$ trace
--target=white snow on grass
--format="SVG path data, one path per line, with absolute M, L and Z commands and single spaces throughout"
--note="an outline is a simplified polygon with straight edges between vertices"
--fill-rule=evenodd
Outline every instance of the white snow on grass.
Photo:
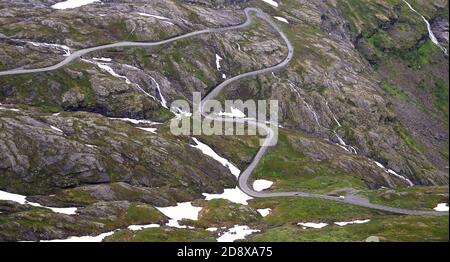
M 50 128 L 58 132 L 62 132 L 60 133 L 64 132 L 60 129 L 56 127 L 51 125 Z
M 327 223 L 319 223 L 308 222 L 304 223 L 299 223 L 297 224 L 307 228 L 315 228 L 317 229 L 322 228 L 328 225 Z
M 436 211 L 444 212 L 448 212 L 449 211 L 449 207 L 447 203 L 440 203 L 433 209 Z
M 197 139 L 193 137 L 192 139 L 193 139 L 196 144 L 197 145 L 189 145 L 202 151 L 202 153 L 206 155 L 211 157 L 222 164 L 223 166 L 227 167 L 234 176 L 238 177 L 240 173 L 240 170 L 226 159 L 220 156 L 211 148 L 207 145 L 201 142 Z
M 27 204 L 36 207 L 46 208 L 51 210 L 56 213 L 60 213 L 64 214 L 71 215 L 75 214 L 77 209 L 76 207 L 63 208 L 59 208 L 43 206 L 41 204 L 33 202 L 30 202 L 26 200 L 26 196 L 18 194 L 10 193 L 0 190 L 0 200 L 6 200 L 16 202 L 23 205 L 23 204 Z
M 262 217 L 265 217 L 270 214 L 271 209 L 270 208 L 267 208 L 263 209 L 257 209 L 257 213 L 258 212 L 260 213 Z
M 224 189 L 224 193 L 220 194 L 213 194 L 203 193 L 203 196 L 207 197 L 206 198 L 206 200 L 219 199 L 226 199 L 232 202 L 245 205 L 248 205 L 248 200 L 253 199 L 253 198 L 244 193 L 239 187 L 235 187 L 237 188 Z
M 156 207 L 157 209 L 165 215 L 170 218 L 169 222 L 165 225 L 172 227 L 181 228 L 193 228 L 191 227 L 181 226 L 179 223 L 180 220 L 185 219 L 198 220 L 198 215 L 199 213 L 202 209 L 202 207 L 198 207 L 192 206 L 192 202 L 185 202 L 181 203 L 177 203 L 177 206 L 163 207 Z
M 102 242 L 102 240 L 106 237 L 111 235 L 114 234 L 114 231 L 110 231 L 110 232 L 103 233 L 99 235 L 95 236 L 83 236 L 79 237 L 73 236 L 66 239 L 44 240 L 39 241 L 41 242 Z
M 233 107 L 230 107 L 230 111 L 232 112 L 219 112 L 218 115 L 220 116 L 233 117 L 240 118 L 244 118 L 246 117 L 245 113 L 244 113 L 238 109 Z
M 273 17 L 279 21 L 289 24 L 288 20 L 286 18 L 277 16 L 275 16 Z
M 361 224 L 366 223 L 370 221 L 370 219 L 367 219 L 363 220 L 357 220 L 345 222 L 335 222 L 333 223 L 339 226 L 345 226 L 351 224 Z
M 91 4 L 91 3 L 100 2 L 100 0 L 69 0 L 61 2 L 55 4 L 51 6 L 54 9 L 59 9 L 59 10 L 75 8 L 80 7 L 84 5 Z
M 276 1 L 272 0 L 261 0 L 264 2 L 275 7 L 278 7 L 278 3 Z
M 257 230 L 251 229 L 247 226 L 244 226 L 236 225 L 232 228 L 228 229 L 228 231 L 223 234 L 218 238 L 217 239 L 218 242 L 233 242 L 236 240 L 241 239 L 245 239 L 245 237 L 251 234 L 256 232 L 260 232 L 260 230 Z
M 137 127 L 137 128 L 142 130 L 145 131 L 155 134 L 158 134 L 156 133 L 157 129 L 158 128 L 151 128 Z
M 256 191 L 262 191 L 271 187 L 273 183 L 273 182 L 268 180 L 262 179 L 258 179 L 253 182 L 253 189 Z
M 150 228 L 157 228 L 161 226 L 158 224 L 149 224 L 147 225 L 132 225 L 128 226 L 128 229 L 134 231 L 143 230 L 141 229 Z
M 215 232 L 219 229 L 216 227 L 209 227 L 211 228 L 206 228 L 206 231 L 213 232 Z
M 224 59 L 217 54 L 215 54 L 216 60 L 215 58 L 216 66 L 216 67 L 219 72 L 221 68 L 220 61 Z

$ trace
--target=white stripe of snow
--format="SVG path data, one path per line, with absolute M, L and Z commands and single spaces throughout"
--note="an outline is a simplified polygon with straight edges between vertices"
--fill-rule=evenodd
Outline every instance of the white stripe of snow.
M 97 61 L 91 61 L 86 59 L 82 59 L 82 61 L 86 61 L 85 62 L 97 65 L 99 68 L 105 71 L 115 77 L 125 81 L 125 83 L 129 84 L 130 85 L 134 85 L 142 92 L 153 99 L 159 101 L 156 98 L 144 90 L 140 85 L 136 83 L 132 83 L 127 77 L 116 73 L 110 66 L 105 63 L 95 62 Z
M 24 43 L 28 43 L 36 47 L 42 47 L 51 48 L 60 49 L 65 53 L 64 56 L 70 56 L 71 54 L 71 48 L 65 45 L 55 44 L 47 43 L 43 43 L 31 41 L 27 41 L 18 39 L 12 39 L 12 40 Z
M 278 7 L 278 3 L 276 1 L 270 0 L 262 0 L 262 1 L 275 7 Z
M 128 229 L 134 231 L 143 230 L 141 229 L 150 228 L 157 228 L 161 226 L 158 224 L 149 224 L 147 225 L 132 225 L 128 226 Z
M 414 9 L 410 3 L 404 0 L 403 1 L 410 9 L 411 10 L 420 16 L 425 23 L 426 24 L 430 40 L 436 45 L 446 54 L 447 54 L 447 51 L 439 42 L 431 29 L 431 26 L 429 22 L 424 16 Z
M 149 17 L 151 17 L 162 20 L 170 20 L 169 18 L 161 16 L 149 14 L 141 12 L 137 13 L 142 16 Z
M 395 176 L 408 183 L 409 186 L 414 186 L 414 183 L 412 181 L 405 177 L 398 174 L 394 171 L 391 169 L 386 168 L 385 166 L 378 162 L 374 160 L 372 160 L 377 166 L 384 169 L 387 173 Z
M 127 118 L 108 118 L 111 120 L 117 120 L 122 121 L 129 122 L 133 124 L 147 124 L 154 125 L 159 124 L 161 123 L 150 121 L 152 120 L 142 120 Z
M 211 157 L 222 164 L 223 166 L 228 167 L 231 173 L 237 177 L 239 176 L 240 172 L 240 170 L 234 165 L 226 159 L 220 156 L 211 148 L 207 145 L 201 142 L 197 139 L 193 137 L 192 139 L 193 139 L 196 144 L 197 145 L 189 145 L 202 151 L 202 153 Z
M 58 132 L 64 132 L 62 130 L 54 126 L 50 126 L 51 128 L 52 129 Z
M 218 71 L 221 69 L 220 61 L 224 59 L 217 54 L 215 54 L 216 60 L 215 59 L 216 65 L 216 67 Z
M 157 129 L 158 128 L 151 128 L 137 127 L 137 128 L 142 130 L 145 131 L 150 132 L 154 134 L 158 134 L 156 133 Z
M 96 61 L 109 62 L 113 61 L 111 60 L 113 59 L 109 58 L 101 57 L 102 58 L 93 57 L 92 59 Z
M 26 196 L 18 194 L 10 193 L 0 190 L 0 200 L 6 200 L 16 202 L 23 205 L 24 204 L 28 204 L 32 206 L 46 208 L 52 210 L 53 212 L 71 215 L 76 213 L 77 208 L 73 207 L 67 208 L 58 208 L 43 206 L 41 204 L 33 202 L 30 202 L 26 200 Z
M 335 222 L 333 223 L 339 226 L 345 226 L 351 224 L 361 224 L 366 223 L 370 221 L 370 219 L 365 219 L 367 220 L 357 220 L 345 222 Z
M 168 108 L 167 103 L 165 99 L 162 94 L 159 83 L 152 77 L 150 75 L 150 77 L 152 80 L 156 85 L 159 95 L 161 99 L 161 105 L 165 108 L 167 109 Z
M 51 6 L 51 8 L 55 9 L 59 9 L 59 10 L 75 8 L 85 5 L 97 2 L 100 2 L 100 0 L 68 0 L 66 1 L 57 3 Z
M 101 235 L 93 236 L 83 236 L 79 237 L 73 236 L 66 239 L 44 240 L 39 241 L 41 242 L 102 242 L 102 240 L 106 237 L 111 235 L 114 234 L 114 231 L 110 231 L 110 232 L 99 234 Z
M 9 108 L 3 107 L 1 103 L 0 104 L 0 110 L 4 110 L 9 111 L 18 112 L 21 110 L 13 108 Z
M 274 18 L 282 22 L 289 24 L 288 20 L 286 18 L 277 16 L 274 16 Z
M 319 223 L 308 222 L 304 223 L 298 223 L 298 225 L 300 225 L 304 227 L 317 228 L 322 228 L 328 225 L 327 223 Z

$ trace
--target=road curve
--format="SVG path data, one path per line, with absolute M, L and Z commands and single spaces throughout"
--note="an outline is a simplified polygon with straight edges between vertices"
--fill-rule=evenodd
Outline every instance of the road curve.
M 448 216 L 448 212 L 400 209 L 376 204 L 369 203 L 360 199 L 348 198 L 342 198 L 326 195 L 306 193 L 307 192 L 258 192 L 253 190 L 249 185 L 248 181 L 251 174 L 267 151 L 272 144 L 275 132 L 265 123 L 261 123 L 251 119 L 245 119 L 221 117 L 214 115 L 208 115 L 204 113 L 204 108 L 206 101 L 214 99 L 227 85 L 241 79 L 275 71 L 284 68 L 293 57 L 294 49 L 291 43 L 285 34 L 269 16 L 261 10 L 256 8 L 247 8 L 243 10 L 247 18 L 243 23 L 238 25 L 220 28 L 207 29 L 196 31 L 157 42 L 121 42 L 92 47 L 76 51 L 57 64 L 48 67 L 29 69 L 13 69 L 0 72 L 0 76 L 14 75 L 32 73 L 45 72 L 58 69 L 88 53 L 105 49 L 124 47 L 149 47 L 162 45 L 186 38 L 208 33 L 218 33 L 230 30 L 241 29 L 249 26 L 252 20 L 252 15 L 255 15 L 266 22 L 279 33 L 288 48 L 288 52 L 284 60 L 274 66 L 244 73 L 228 79 L 223 82 L 210 91 L 202 100 L 198 109 L 205 118 L 227 122 L 244 123 L 257 126 L 265 131 L 267 135 L 257 153 L 250 164 L 241 174 L 238 179 L 240 189 L 248 195 L 257 198 L 280 197 L 302 197 L 323 199 L 346 203 L 389 212 L 401 214 L 414 215 Z

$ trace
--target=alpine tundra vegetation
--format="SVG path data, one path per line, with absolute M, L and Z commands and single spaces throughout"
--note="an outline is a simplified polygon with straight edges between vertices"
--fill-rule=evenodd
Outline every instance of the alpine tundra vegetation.
M 448 241 L 449 155 L 449 0 L 148 0 L 66 0 L 0 0 L 0 241 L 196 241 Z M 261 123 L 249 116 L 247 111 L 229 107 L 215 116 L 207 115 L 202 105 L 188 112 L 170 105 L 177 100 L 193 101 L 194 92 L 201 93 L 202 102 L 215 99 L 225 106 L 227 100 L 278 101 L 278 123 Z M 245 126 L 265 126 L 259 135 L 173 134 L 170 123 L 175 120 L 186 120 L 194 125 L 196 109 L 202 117 Z M 203 252 L 201 256 L 209 256 L 208 250 L 185 250 L 181 252 Z M 276 129 L 276 144 L 268 145 Z

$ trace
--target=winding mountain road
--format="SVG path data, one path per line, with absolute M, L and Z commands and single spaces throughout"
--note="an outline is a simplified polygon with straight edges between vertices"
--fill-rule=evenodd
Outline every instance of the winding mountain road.
M 245 8 L 244 12 L 246 16 L 246 20 L 241 24 L 222 28 L 208 29 L 193 32 L 156 42 L 121 42 L 88 48 L 76 51 L 57 64 L 43 68 L 27 69 L 18 68 L 0 72 L 0 76 L 45 72 L 58 69 L 88 53 L 105 49 L 124 47 L 149 47 L 162 45 L 186 38 L 208 33 L 218 33 L 230 30 L 240 29 L 250 26 L 252 19 L 252 14 L 268 23 L 271 27 L 277 31 L 287 46 L 288 51 L 284 60 L 274 66 L 241 74 L 228 79 L 223 82 L 210 91 L 202 100 L 198 109 L 203 117 L 213 120 L 255 125 L 265 131 L 267 135 L 257 153 L 250 164 L 241 174 L 238 179 L 240 189 L 248 195 L 257 198 L 280 197 L 302 197 L 323 199 L 361 206 L 368 208 L 394 213 L 410 215 L 448 216 L 448 212 L 403 209 L 370 203 L 361 199 L 349 197 L 343 198 L 319 194 L 314 194 L 303 192 L 258 192 L 252 189 L 248 183 L 251 174 L 274 141 L 275 137 L 275 132 L 272 126 L 267 126 L 267 124 L 250 119 L 229 118 L 215 115 L 208 115 L 204 113 L 204 107 L 207 101 L 213 99 L 228 85 L 241 79 L 275 71 L 284 68 L 293 57 L 294 49 L 291 43 L 285 34 L 269 16 L 261 10 L 256 8 Z

